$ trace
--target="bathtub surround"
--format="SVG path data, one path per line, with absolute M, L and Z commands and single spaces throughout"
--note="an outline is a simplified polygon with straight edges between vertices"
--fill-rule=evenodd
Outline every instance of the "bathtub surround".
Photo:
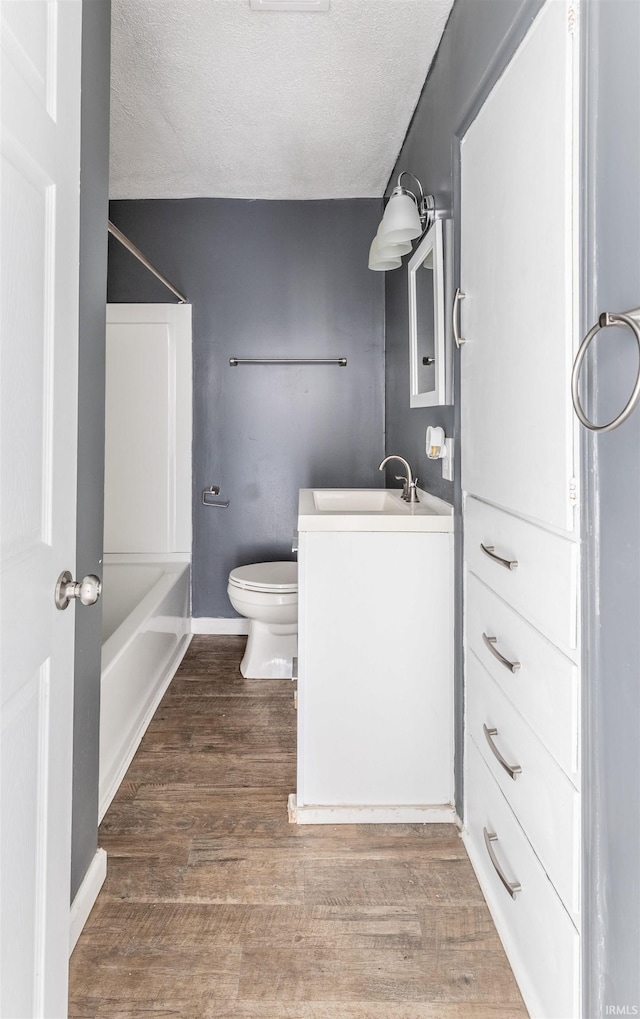
M 248 563 L 292 558 L 291 543 L 300 487 L 380 487 L 385 479 L 376 469 L 384 452 L 383 382 L 384 362 L 383 280 L 366 268 L 369 242 L 382 213 L 380 199 L 298 202 L 196 200 L 111 202 L 111 218 L 190 299 L 193 305 L 194 413 L 193 512 L 193 616 L 207 619 L 236 618 L 226 593 L 229 570 Z M 164 289 L 123 248 L 110 243 L 109 301 L 164 301 Z M 229 357 L 348 357 L 348 366 L 229 366 Z M 221 499 L 231 501 L 228 510 L 202 506 L 202 490 L 219 484 Z
M 156 559 L 181 559 L 188 562 L 191 556 L 192 395 L 192 305 L 158 304 L 109 304 L 107 308 L 105 431 L 105 478 L 104 553 L 133 556 L 148 555 Z
M 192 382 L 191 305 L 162 304 L 107 305 L 105 421 L 105 477 L 102 657 L 100 719 L 99 818 L 103 818 L 148 725 L 190 642 L 191 470 Z

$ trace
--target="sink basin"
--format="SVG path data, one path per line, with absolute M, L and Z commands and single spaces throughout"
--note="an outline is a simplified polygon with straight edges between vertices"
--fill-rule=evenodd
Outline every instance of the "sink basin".
M 418 489 L 420 503 L 410 504 L 401 499 L 402 489 L 354 489 L 300 489 L 298 524 L 298 531 L 410 531 L 453 531 L 453 506 Z
M 386 490 L 348 489 L 326 490 L 313 490 L 313 499 L 316 509 L 322 512 L 340 513 L 353 512 L 379 513 L 388 512 L 398 512 L 401 507 L 397 506 L 397 497 Z M 404 507 L 408 510 L 408 505 L 404 503 Z

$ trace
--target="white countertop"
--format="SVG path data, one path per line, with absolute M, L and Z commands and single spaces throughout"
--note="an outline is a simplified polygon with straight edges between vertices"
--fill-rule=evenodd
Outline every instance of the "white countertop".
M 419 489 L 420 503 L 410 505 L 401 499 L 401 488 L 393 489 L 301 489 L 299 495 L 298 530 L 305 531 L 452 532 L 454 527 L 453 506 L 446 502 Z

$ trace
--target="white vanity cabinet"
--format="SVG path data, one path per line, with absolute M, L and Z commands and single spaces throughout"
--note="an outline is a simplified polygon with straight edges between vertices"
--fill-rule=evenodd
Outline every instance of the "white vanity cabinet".
M 320 513 L 299 519 L 298 769 L 296 794 L 291 799 L 292 818 L 299 823 L 453 820 L 452 516 L 413 511 L 403 503 L 394 518 L 396 527 L 426 523 L 438 530 L 397 530 L 388 514 L 376 510 L 363 514 Z
M 571 411 L 570 372 L 575 341 L 577 149 L 576 59 L 577 27 L 573 6 L 560 0 L 548 0 L 465 136 L 461 148 L 461 322 L 462 484 L 464 492 L 465 790 L 464 840 L 531 1017 L 579 1019 L 580 1005 L 580 884 L 581 836 L 580 759 L 579 536 L 575 510 L 577 466 L 576 423 Z

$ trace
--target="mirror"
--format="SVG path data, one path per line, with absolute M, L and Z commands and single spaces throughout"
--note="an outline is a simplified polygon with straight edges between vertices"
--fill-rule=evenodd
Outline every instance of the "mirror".
M 436 220 L 419 244 L 408 265 L 409 297 L 410 377 L 410 407 L 425 407 L 451 403 L 451 372 L 447 363 L 448 347 L 445 331 L 445 316 L 444 312 L 445 288 L 444 224 L 442 220 Z

